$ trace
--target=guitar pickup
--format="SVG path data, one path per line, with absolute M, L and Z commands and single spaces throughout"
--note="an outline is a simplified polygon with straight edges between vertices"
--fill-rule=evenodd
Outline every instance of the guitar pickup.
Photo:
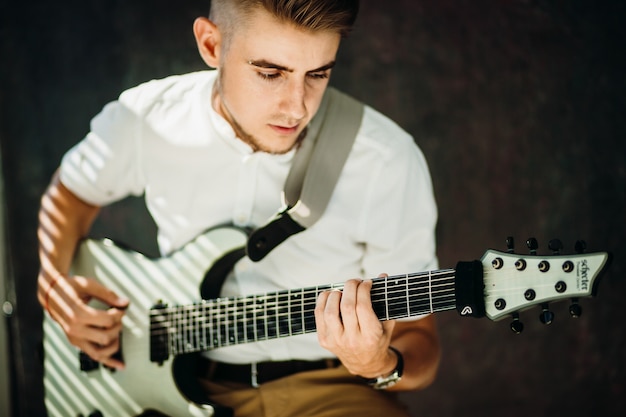
M 85 353 L 83 351 L 79 351 L 79 356 L 80 370 L 84 372 L 89 372 L 98 369 L 100 364 L 96 361 L 91 358 Z

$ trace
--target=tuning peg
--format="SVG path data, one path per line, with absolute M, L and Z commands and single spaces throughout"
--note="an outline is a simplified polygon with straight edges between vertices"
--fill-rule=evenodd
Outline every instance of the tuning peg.
M 576 253 L 580 254 L 584 253 L 587 247 L 587 245 L 585 241 L 583 240 L 577 240 L 575 244 L 575 249 Z
M 572 298 L 572 303 L 569 308 L 569 312 L 571 317 L 576 318 L 580 317 L 582 313 L 582 308 L 578 303 L 578 298 Z
M 513 319 L 510 326 L 511 329 L 514 333 L 519 334 L 523 331 L 524 327 L 523 323 L 520 321 L 519 314 L 515 313 L 512 315 Z
M 508 236 L 506 239 L 507 252 L 509 253 L 513 253 L 514 251 L 514 239 L 512 236 Z
M 563 245 L 560 239 L 553 239 L 551 241 L 550 239 L 548 246 L 550 250 L 552 250 L 555 255 L 558 255 L 563 248 Z
M 548 325 L 552 323 L 554 319 L 554 313 L 548 309 L 548 304 L 542 304 L 542 311 L 540 315 L 540 320 L 544 325 Z
M 529 248 L 531 256 L 532 255 L 536 255 L 536 254 L 538 247 L 538 243 L 536 238 L 532 237 L 528 239 L 526 243 L 528 248 Z

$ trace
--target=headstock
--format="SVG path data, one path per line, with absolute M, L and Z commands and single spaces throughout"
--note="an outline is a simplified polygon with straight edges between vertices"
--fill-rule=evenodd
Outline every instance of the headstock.
M 606 252 L 584 253 L 585 245 L 581 240 L 575 246 L 577 254 L 569 255 L 561 255 L 562 243 L 557 240 L 550 241 L 549 247 L 553 253 L 549 255 L 537 254 L 538 245 L 536 239 L 530 238 L 527 242 L 530 254 L 524 255 L 513 253 L 513 239 L 509 237 L 507 241 L 508 250 L 504 252 L 489 249 L 482 257 L 485 310 L 485 315 L 495 321 L 508 317 L 512 317 L 511 329 L 518 334 L 523 330 L 523 325 L 519 319 L 519 312 L 534 306 L 541 306 L 540 321 L 545 324 L 550 324 L 555 317 L 548 307 L 549 302 L 567 299 L 571 299 L 570 316 L 579 317 L 582 311 L 578 302 L 579 298 L 595 295 L 597 289 L 598 277 L 609 261 L 610 255 Z

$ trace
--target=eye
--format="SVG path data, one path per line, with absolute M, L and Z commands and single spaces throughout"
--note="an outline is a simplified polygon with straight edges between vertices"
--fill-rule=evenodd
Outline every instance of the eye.
M 311 73 L 307 74 L 308 77 L 315 80 L 321 80 L 329 78 L 329 72 L 325 71 L 326 72 L 315 73 Z
M 272 73 L 264 72 L 257 72 L 257 75 L 263 79 L 263 80 L 270 81 L 274 80 L 280 77 L 281 74 L 278 72 L 270 72 Z

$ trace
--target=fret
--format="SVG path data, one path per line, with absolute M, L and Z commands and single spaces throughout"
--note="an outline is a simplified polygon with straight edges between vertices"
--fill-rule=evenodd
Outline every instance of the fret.
M 245 303 L 245 299 L 241 298 L 236 300 L 235 323 L 235 329 L 236 327 L 235 338 L 237 344 L 238 344 L 247 342 L 246 337 L 246 326 Z
M 174 317 L 173 313 L 169 308 L 168 311 L 167 316 L 168 314 L 167 326 L 168 326 L 166 331 L 167 335 L 167 340 L 168 350 L 170 353 L 174 353 L 174 344 L 175 332 Z
M 417 315 L 426 314 L 430 311 L 430 294 L 428 294 L 428 283 L 424 273 L 421 273 L 414 276 L 411 280 L 411 289 L 409 292 L 411 310 Z
M 387 279 L 383 279 L 384 285 L 384 296 L 383 296 L 385 308 L 385 319 L 389 321 L 389 310 L 388 291 L 388 284 L 389 280 Z
M 289 315 L 290 311 L 289 306 L 289 296 L 288 292 L 278 292 L 277 299 L 277 312 L 276 310 L 277 318 L 278 333 L 277 337 L 285 337 L 290 336 L 291 332 Z
M 201 339 L 202 341 L 199 347 L 202 351 L 210 349 L 210 344 L 208 341 L 206 331 L 207 331 L 207 327 L 205 323 L 207 317 L 207 306 L 206 302 L 203 302 L 200 307 L 201 311 L 201 315 L 202 319 L 198 323 L 201 328 Z
M 259 295 L 255 297 L 255 304 L 256 336 L 257 334 L 256 340 L 267 340 L 267 311 L 266 296 Z
M 219 299 L 217 305 L 218 309 L 217 310 L 216 319 L 218 324 L 217 329 L 217 336 L 218 340 L 217 347 L 221 347 L 226 345 L 227 340 L 227 326 L 228 318 L 226 312 L 226 307 L 223 299 Z
M 196 351 L 200 349 L 202 344 L 200 334 L 201 329 L 200 324 L 200 310 L 195 306 L 190 307 L 190 314 L 191 320 L 189 324 L 191 328 L 190 331 L 191 339 L 189 349 Z
M 407 274 L 406 273 L 404 281 L 405 285 L 405 302 L 407 314 L 407 317 L 411 317 L 410 299 L 409 296 L 409 275 Z
M 211 344 L 213 348 L 219 347 L 219 332 L 216 330 L 218 326 L 218 317 L 217 301 L 213 300 L 210 303 L 209 329 L 211 338 Z
M 257 306 L 258 301 L 258 297 L 254 296 L 251 301 L 250 308 L 251 306 L 251 311 L 250 313 L 252 317 L 253 335 L 253 341 L 259 341 L 258 330 L 257 314 L 258 304 Z
M 206 322 L 208 317 L 207 310 L 207 303 L 202 301 L 201 308 L 201 319 L 198 325 L 201 326 L 201 334 L 202 342 L 200 346 L 201 350 L 207 350 L 211 348 L 210 339 L 207 335 L 207 327 Z
M 243 316 L 245 324 L 244 325 L 244 335 L 243 340 L 246 342 L 252 342 L 256 340 L 255 335 L 255 326 L 254 303 L 254 298 L 247 298 L 243 303 Z
M 317 299 L 317 297 L 320 291 L 318 286 L 318 288 L 310 289 L 305 291 L 302 298 L 303 300 L 303 329 L 305 333 L 315 332 L 316 328 L 314 313 L 315 306 Z
M 180 314 L 181 314 L 179 309 L 178 308 L 175 312 L 174 317 L 174 323 L 176 331 L 175 331 L 174 336 L 172 339 L 173 349 L 176 353 L 181 352 L 180 345 L 180 322 L 181 322 L 180 318 Z
M 431 313 L 433 312 L 433 308 L 432 289 L 432 273 L 430 270 L 428 273 L 428 287 L 429 303 L 430 311 Z
M 266 339 L 273 339 L 278 337 L 278 325 L 279 327 L 277 311 L 278 298 L 278 294 L 274 292 L 275 293 L 268 293 L 266 301 L 266 315 L 265 313 L 267 330 L 266 335 Z
M 385 320 L 388 315 L 387 308 L 387 303 L 385 298 L 386 290 L 385 288 L 386 280 L 382 279 L 374 279 L 372 288 L 371 292 L 371 296 L 373 309 L 377 317 L 381 320 Z
M 408 317 L 405 298 L 406 284 L 406 277 L 402 276 L 395 276 L 386 280 L 386 298 L 388 307 L 388 311 L 387 315 L 388 319 L 395 319 Z
M 183 341 L 183 351 L 186 353 L 190 351 L 192 345 L 193 339 L 193 330 L 191 325 L 192 321 L 191 312 L 188 307 L 183 307 L 183 330 L 184 328 L 182 343 Z
M 301 310 L 300 319 L 300 325 L 301 333 L 305 333 L 306 331 L 305 316 L 305 290 L 303 289 L 300 295 L 300 306 Z
M 303 298 L 302 295 L 304 290 L 300 290 L 293 290 L 289 291 L 289 317 L 288 315 L 290 329 L 289 334 L 292 335 L 303 334 L 303 306 L 302 302 Z
M 184 338 L 185 324 L 184 309 L 182 308 L 178 310 L 177 318 L 178 328 L 177 340 L 176 338 L 177 346 L 177 351 L 181 353 L 185 353 L 185 343 Z
M 454 271 L 450 271 L 446 280 L 442 280 L 438 283 L 436 291 L 437 297 L 433 305 L 434 311 L 444 311 L 456 308 L 455 286 L 454 279 Z
M 226 301 L 226 332 L 227 330 L 226 337 L 227 335 L 226 341 L 226 345 L 234 344 L 235 340 L 235 334 L 234 336 L 235 331 L 234 324 L 235 320 L 233 302 L 232 298 Z

